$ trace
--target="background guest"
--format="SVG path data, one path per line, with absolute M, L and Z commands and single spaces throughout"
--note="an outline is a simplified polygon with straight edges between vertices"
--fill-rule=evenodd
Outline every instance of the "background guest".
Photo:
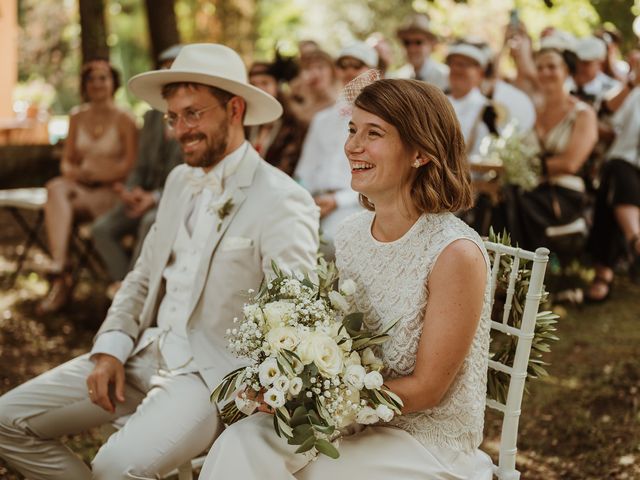
M 397 72 L 397 78 L 411 78 L 421 80 L 436 85 L 444 91 L 448 85 L 448 67 L 434 60 L 430 56 L 437 43 L 437 36 L 432 30 L 430 21 L 428 16 L 423 14 L 414 14 L 407 18 L 397 31 L 397 35 L 404 47 L 408 63 Z
M 66 304 L 71 290 L 71 276 L 68 270 L 68 250 L 73 223 L 78 220 L 91 220 L 111 209 L 119 198 L 113 186 L 125 178 L 133 166 L 136 157 L 137 131 L 133 118 L 114 104 L 113 97 L 119 85 L 119 76 L 113 67 L 105 60 L 93 60 L 82 66 L 81 81 L 81 94 L 85 103 L 71 113 L 68 134 L 61 164 L 61 176 L 53 179 L 47 183 L 48 198 L 45 207 L 45 221 L 49 247 L 52 260 L 48 272 L 52 278 L 49 294 L 37 305 L 37 313 L 42 314 L 54 312 Z
M 180 147 L 173 134 L 166 126 L 161 112 L 151 109 L 144 115 L 144 125 L 140 133 L 136 166 L 124 185 L 116 183 L 115 188 L 120 197 L 120 202 L 110 211 L 96 219 L 92 226 L 92 235 L 95 247 L 102 258 L 113 283 L 107 288 L 107 296 L 112 297 L 126 273 L 130 270 L 137 259 L 144 239 L 155 220 L 158 205 L 166 178 L 172 168 L 182 162 L 182 156 Z M 179 44 L 162 52 L 158 59 L 158 66 L 162 69 L 169 68 L 181 49 Z M 123 237 L 135 233 L 135 243 L 132 254 L 125 248 L 122 241 Z
M 321 246 L 321 250 L 329 260 L 334 254 L 333 239 L 339 223 L 352 213 L 360 209 L 357 193 L 351 189 L 351 170 L 343 149 L 344 142 L 348 135 L 348 115 L 340 110 L 345 106 L 336 104 L 318 113 L 314 118 L 303 145 L 301 158 L 293 176 L 314 196 L 315 203 L 320 207 L 320 225 L 324 242 Z M 338 76 L 342 85 L 346 85 L 359 75 L 378 65 L 378 55 L 374 48 L 363 42 L 358 42 L 344 48 L 340 53 L 336 62 Z
M 292 176 L 300 157 L 303 141 L 306 134 L 306 125 L 293 114 L 290 106 L 291 100 L 282 90 L 282 84 L 291 80 L 298 75 L 298 65 L 291 59 L 285 59 L 276 52 L 276 59 L 273 63 L 261 62 L 255 62 L 249 70 L 249 79 L 250 83 L 276 98 L 283 106 L 284 111 L 282 116 L 272 123 L 249 127 L 247 134 L 247 138 L 256 150 L 266 161 Z

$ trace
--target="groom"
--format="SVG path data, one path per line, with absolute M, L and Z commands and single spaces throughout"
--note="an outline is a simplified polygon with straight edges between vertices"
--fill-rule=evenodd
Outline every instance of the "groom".
M 283 111 L 276 99 L 249 85 L 242 59 L 232 50 L 222 45 L 196 44 L 185 46 L 169 70 L 147 72 L 130 79 L 130 89 L 157 109 L 166 111 L 166 120 L 181 144 L 186 164 L 177 167 L 169 174 L 156 220 L 134 269 L 127 275 L 97 335 L 91 351 L 12 390 L 0 398 L 0 457 L 30 479 L 90 479 L 157 478 L 208 448 L 221 429 L 217 408 L 209 402 L 209 393 L 227 372 L 239 365 L 226 349 L 225 331 L 233 325 L 233 317 L 240 316 L 246 289 L 256 288 L 270 271 L 271 260 L 290 270 L 313 269 L 318 242 L 318 212 L 310 195 L 284 174 L 264 162 L 245 139 L 243 126 L 273 122 Z M 110 422 L 129 413 L 129 420 L 98 452 L 90 469 L 56 438 Z

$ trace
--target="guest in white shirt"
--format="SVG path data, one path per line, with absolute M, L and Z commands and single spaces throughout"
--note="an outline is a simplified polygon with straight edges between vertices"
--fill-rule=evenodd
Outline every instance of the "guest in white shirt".
M 588 249 L 595 263 L 596 276 L 589 287 L 585 298 L 591 302 L 602 302 L 609 298 L 614 278 L 614 265 L 623 256 L 627 254 L 630 260 L 630 276 L 635 282 L 640 282 L 640 88 L 638 84 L 640 69 L 640 57 L 630 62 L 635 71 L 628 83 L 617 96 L 616 100 L 622 102 L 613 117 L 612 122 L 616 131 L 616 138 L 606 155 L 606 162 L 602 168 L 600 185 L 597 191 L 592 231 L 589 240 Z
M 210 393 L 228 371 L 239 366 L 238 361 L 226 348 L 225 331 L 233 326 L 233 318 L 241 314 L 246 290 L 258 288 L 274 261 L 287 270 L 308 270 L 314 267 L 318 245 L 318 211 L 309 194 L 285 174 L 263 161 L 245 139 L 244 126 L 272 122 L 282 114 L 282 107 L 273 97 L 248 84 L 244 63 L 238 54 L 223 45 L 195 44 L 184 46 L 170 69 L 143 73 L 130 80 L 131 90 L 165 115 L 182 148 L 185 162 L 169 173 L 155 223 L 145 240 L 140 257 L 119 290 L 90 351 L 0 396 L 0 457 L 27 478 L 88 480 L 93 479 L 160 478 L 209 447 L 222 428 L 216 405 L 209 401 Z M 129 414 L 131 418 L 99 450 L 90 468 L 60 441 L 59 437 L 108 423 Z
M 497 133 L 497 129 L 495 113 L 491 115 L 492 107 L 488 98 L 483 95 L 479 89 L 484 77 L 484 72 L 489 60 L 486 50 L 477 45 L 462 41 L 451 46 L 447 56 L 447 63 L 450 69 L 449 81 L 450 91 L 448 97 L 452 104 L 458 118 L 466 143 L 467 154 L 470 159 L 479 153 L 479 148 L 483 138 L 492 133 Z
M 408 64 L 400 68 L 394 76 L 398 78 L 410 78 L 424 81 L 437 86 L 444 91 L 448 86 L 449 69 L 444 65 L 430 58 L 432 52 L 437 43 L 437 35 L 433 32 L 428 15 L 422 14 L 414 14 L 407 18 L 397 31 L 397 35 L 405 48 Z
M 594 107 L 598 111 L 604 98 L 614 89 L 620 86 L 619 81 L 607 75 L 603 71 L 603 63 L 606 59 L 607 51 L 607 46 L 603 40 L 594 36 L 577 39 L 575 46 L 575 52 L 578 58 L 576 66 L 576 70 L 569 82 L 568 86 L 572 94 Z
M 341 111 L 346 107 L 339 102 L 317 113 L 311 123 L 302 148 L 302 153 L 293 177 L 312 194 L 316 203 L 320 208 L 320 225 L 322 236 L 321 250 L 327 259 L 333 258 L 334 253 L 333 240 L 337 227 L 342 220 L 360 209 L 358 194 L 351 189 L 351 170 L 343 148 L 348 135 L 349 112 Z M 341 51 L 336 61 L 338 76 L 343 86 L 347 84 L 361 74 L 378 65 L 378 55 L 374 48 L 361 41 L 348 46 Z

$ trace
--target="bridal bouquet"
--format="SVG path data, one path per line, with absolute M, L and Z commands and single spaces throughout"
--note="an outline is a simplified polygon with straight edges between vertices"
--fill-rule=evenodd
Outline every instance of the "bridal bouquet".
M 529 141 L 526 135 L 518 131 L 514 122 L 510 122 L 503 130 L 500 136 L 488 136 L 481 142 L 480 153 L 484 161 L 501 165 L 503 170 L 499 176 L 503 184 L 520 186 L 525 191 L 531 190 L 538 185 L 541 172 L 541 166 L 537 147 Z
M 351 280 L 342 281 L 338 290 L 334 289 L 338 276 L 335 266 L 321 259 L 317 271 L 318 280 L 316 284 L 307 276 L 300 278 L 285 274 L 273 263 L 274 278 L 264 283 L 251 302 L 245 305 L 242 320 L 234 319 L 237 326 L 227 332 L 230 350 L 237 356 L 248 359 L 248 365 L 230 372 L 212 393 L 211 401 L 220 402 L 235 396 L 221 411 L 223 422 L 230 424 L 252 413 L 258 405 L 256 398 L 262 393 L 264 402 L 273 409 L 273 423 L 276 433 L 293 445 L 298 445 L 297 454 L 313 449 L 335 459 L 340 455 L 331 441 L 338 437 L 341 429 L 355 423 L 368 424 L 390 420 L 401 411 L 401 399 L 383 385 L 382 362 L 373 352 L 371 347 L 383 343 L 388 337 L 387 333 L 396 323 L 391 324 L 379 334 L 362 328 L 363 314 L 357 313 L 346 314 L 350 304 L 347 299 L 355 293 L 355 283 Z

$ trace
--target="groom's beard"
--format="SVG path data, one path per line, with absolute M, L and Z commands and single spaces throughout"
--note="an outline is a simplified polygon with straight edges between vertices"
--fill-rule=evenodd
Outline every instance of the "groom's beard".
M 190 134 L 180 137 L 180 143 L 186 143 L 198 139 L 203 139 L 206 143 L 207 148 L 202 153 L 184 154 L 185 163 L 193 167 L 207 168 L 215 165 L 223 159 L 228 145 L 228 138 L 229 126 L 227 122 L 223 120 L 214 133 L 208 136 L 203 133 Z

